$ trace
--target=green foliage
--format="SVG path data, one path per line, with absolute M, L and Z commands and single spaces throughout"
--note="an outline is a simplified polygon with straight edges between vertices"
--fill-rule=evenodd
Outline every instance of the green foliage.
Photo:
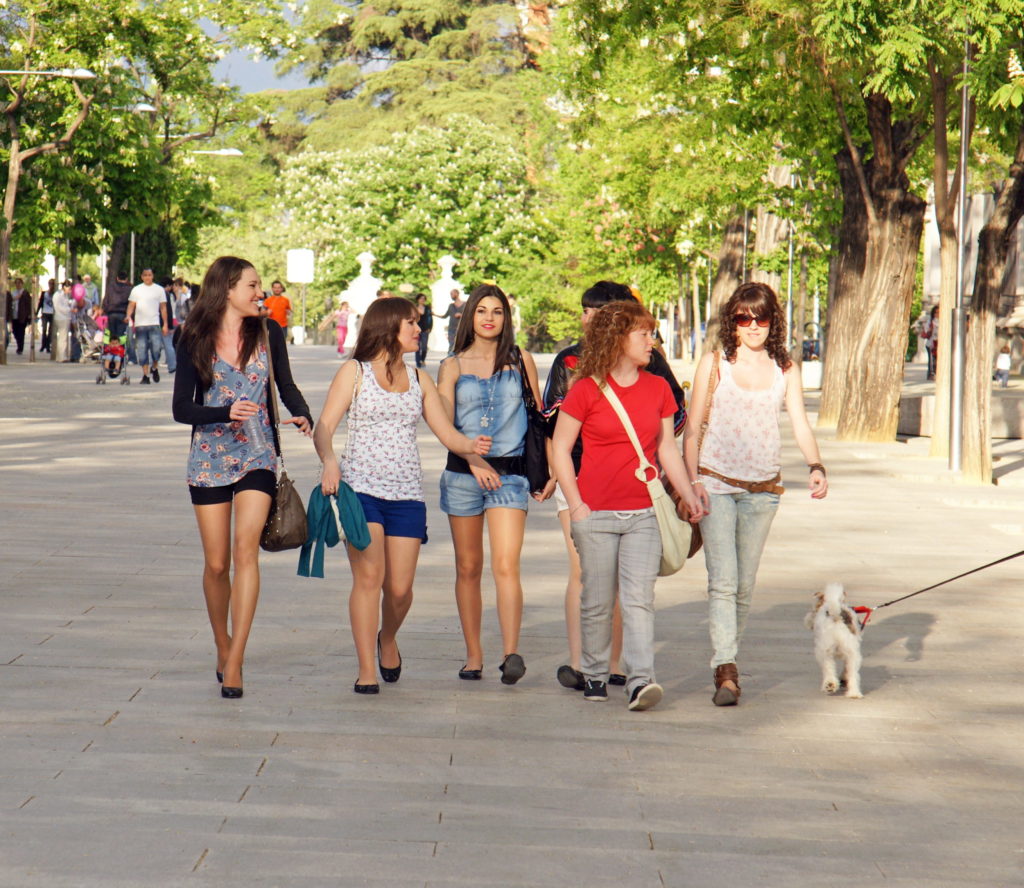
M 518 257 L 539 244 L 539 226 L 534 217 L 524 158 L 512 142 L 495 134 L 492 129 L 466 116 L 452 116 L 444 128 L 420 127 L 409 133 L 396 133 L 388 144 L 356 151 L 302 154 L 287 163 L 280 182 L 284 212 L 290 220 L 290 235 L 296 244 L 315 249 L 320 278 L 326 284 L 338 289 L 358 272 L 357 254 L 369 249 L 377 258 L 374 270 L 392 288 L 405 281 L 423 289 L 436 273 L 436 261 L 447 252 L 457 259 L 460 279 L 469 282 L 495 278 L 515 292 L 514 274 Z

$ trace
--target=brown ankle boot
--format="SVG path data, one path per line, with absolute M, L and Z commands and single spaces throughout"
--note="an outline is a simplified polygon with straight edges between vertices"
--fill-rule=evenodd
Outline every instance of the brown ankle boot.
M 739 686 L 739 676 L 737 667 L 735 663 L 720 664 L 715 670 L 714 681 L 716 690 L 713 696 L 713 703 L 717 706 L 729 706 L 736 705 L 741 694 L 741 690 Z

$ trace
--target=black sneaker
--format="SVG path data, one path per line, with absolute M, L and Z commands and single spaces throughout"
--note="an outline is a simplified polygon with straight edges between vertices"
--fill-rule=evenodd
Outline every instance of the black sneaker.
M 585 700 L 596 702 L 603 702 L 607 700 L 607 690 L 606 683 L 602 681 L 587 679 L 585 683 L 583 694 Z
M 583 674 L 567 664 L 559 667 L 556 674 L 557 679 L 563 687 L 577 691 L 583 691 L 586 683 Z
M 628 706 L 629 710 L 640 711 L 652 708 L 663 698 L 663 690 L 661 686 L 656 683 L 640 684 L 632 692 Z
M 160 383 L 160 378 L 159 369 L 155 366 L 152 370 L 152 378 L 155 383 Z
M 143 385 L 151 384 L 150 378 L 147 376 L 143 376 L 141 383 Z
M 627 677 L 623 674 L 617 673 L 610 674 L 608 683 L 611 685 L 624 686 L 627 682 Z

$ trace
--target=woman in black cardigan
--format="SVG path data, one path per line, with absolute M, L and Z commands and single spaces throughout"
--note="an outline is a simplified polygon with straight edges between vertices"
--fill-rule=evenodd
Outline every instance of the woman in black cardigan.
M 241 698 L 244 651 L 259 597 L 259 540 L 275 493 L 278 446 L 268 406 L 268 343 L 263 340 L 260 316 L 261 285 L 257 271 L 248 261 L 233 257 L 219 257 L 210 267 L 178 341 L 173 406 L 174 420 L 193 426 L 188 465 L 188 483 L 204 551 L 203 587 L 217 651 L 216 673 L 223 697 Z M 312 435 L 311 412 L 292 378 L 283 333 L 277 323 L 268 323 L 269 351 L 280 397 L 293 416 L 281 424 L 294 424 L 303 434 Z M 229 572 L 234 560 L 234 578 Z

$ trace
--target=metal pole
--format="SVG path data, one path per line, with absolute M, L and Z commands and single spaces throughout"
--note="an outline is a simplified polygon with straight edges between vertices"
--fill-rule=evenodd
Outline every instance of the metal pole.
M 968 56 L 968 41 L 965 36 L 964 45 L 963 78 L 961 102 L 960 139 L 960 170 L 958 244 L 955 305 L 952 315 L 952 346 L 950 366 L 951 379 L 950 392 L 950 442 L 949 467 L 952 472 L 962 471 L 965 354 L 966 336 L 966 311 L 964 307 L 965 271 L 967 232 L 967 160 L 968 108 L 969 102 L 967 76 L 969 71 Z
M 749 227 L 749 211 L 745 209 L 744 214 L 743 240 L 742 259 L 742 268 L 741 283 L 746 282 L 747 278 L 748 233 Z
M 134 268 L 135 270 L 135 251 L 136 241 L 135 232 L 132 230 L 130 237 L 130 266 L 129 281 L 133 286 L 135 282 Z
M 793 275 L 794 253 L 794 226 L 792 221 L 790 221 L 789 231 L 787 297 L 786 312 L 787 333 L 786 340 L 786 350 L 790 351 L 793 334 Z

